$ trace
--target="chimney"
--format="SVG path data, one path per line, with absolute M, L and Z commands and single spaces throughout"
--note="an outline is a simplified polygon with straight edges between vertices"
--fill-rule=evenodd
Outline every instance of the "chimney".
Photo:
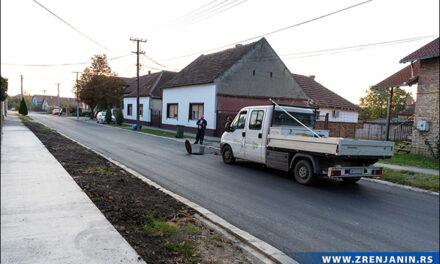
M 151 70 L 149 70 L 148 73 L 149 76 L 151 74 Z
M 310 75 L 309 77 L 310 79 L 315 80 L 316 75 L 315 77 L 315 75 Z

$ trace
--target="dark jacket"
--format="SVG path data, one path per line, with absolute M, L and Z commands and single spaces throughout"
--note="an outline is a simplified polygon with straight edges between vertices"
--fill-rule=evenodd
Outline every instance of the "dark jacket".
M 207 125 L 207 121 L 204 119 L 199 119 L 196 124 L 198 129 L 200 129 L 205 130 Z

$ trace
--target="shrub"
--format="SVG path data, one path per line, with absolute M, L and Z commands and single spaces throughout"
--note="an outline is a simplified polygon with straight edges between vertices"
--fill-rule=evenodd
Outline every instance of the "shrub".
M 116 119 L 116 123 L 119 125 L 122 125 L 124 118 L 123 119 L 123 114 L 122 109 L 119 109 L 117 113 Z
M 109 124 L 112 122 L 112 115 L 110 107 L 108 105 L 106 112 L 105 118 L 105 122 Z
M 19 113 L 24 116 L 26 116 L 28 114 L 28 110 L 24 99 L 24 97 L 21 101 L 19 109 Z

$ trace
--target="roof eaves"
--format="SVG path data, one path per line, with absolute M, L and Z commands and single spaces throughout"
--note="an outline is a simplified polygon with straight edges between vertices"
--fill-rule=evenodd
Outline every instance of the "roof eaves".
M 432 55 L 420 57 L 413 58 L 403 59 L 399 61 L 401 63 L 412 62 L 414 61 L 428 59 L 433 58 L 440 57 L 440 54 L 434 54 L 436 55 Z

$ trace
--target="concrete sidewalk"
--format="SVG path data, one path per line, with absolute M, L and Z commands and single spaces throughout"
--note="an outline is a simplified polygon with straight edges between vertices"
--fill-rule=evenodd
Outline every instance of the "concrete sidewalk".
M 9 115 L 2 129 L 1 154 L 1 263 L 145 263 L 119 233 L 115 229 L 64 169 L 42 144 L 35 135 L 20 122 L 16 116 Z

